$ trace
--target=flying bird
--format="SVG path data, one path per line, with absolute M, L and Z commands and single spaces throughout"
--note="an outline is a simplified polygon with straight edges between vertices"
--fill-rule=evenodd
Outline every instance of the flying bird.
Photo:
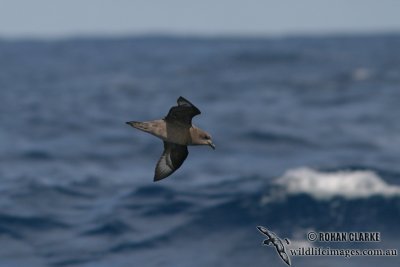
M 257 226 L 257 228 L 260 232 L 268 237 L 268 238 L 263 241 L 264 246 L 265 245 L 274 245 L 278 254 L 285 263 L 290 266 L 291 265 L 289 256 L 286 252 L 285 247 L 282 242 L 280 238 L 274 233 L 266 228 L 261 226 Z M 289 244 L 289 240 L 285 238 L 286 243 Z
M 133 121 L 125 122 L 129 125 L 135 128 L 153 135 L 163 140 L 164 146 L 164 150 L 156 166 L 155 170 L 154 181 L 158 181 L 167 177 L 176 171 L 180 167 L 187 157 L 188 153 L 188 145 L 207 145 L 214 149 L 216 148 L 212 141 L 210 134 L 192 124 L 192 118 L 197 115 L 201 114 L 200 110 L 183 97 L 179 97 L 177 100 L 178 105 L 171 108 L 168 113 L 167 116 L 162 119 L 143 122 Z

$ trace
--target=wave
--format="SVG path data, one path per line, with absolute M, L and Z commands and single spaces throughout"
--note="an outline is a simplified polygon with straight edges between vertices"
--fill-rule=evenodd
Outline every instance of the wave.
M 132 230 L 130 226 L 122 221 L 118 220 L 113 220 L 111 221 L 103 222 L 90 229 L 83 233 L 83 235 L 92 236 L 101 235 L 112 236 L 116 236 L 121 235 Z
M 7 235 L 16 239 L 23 239 L 26 232 L 47 231 L 57 229 L 64 229 L 68 227 L 66 223 L 44 216 L 25 216 L 2 213 L 0 215 L 0 235 Z
M 367 198 L 373 196 L 383 196 L 385 197 L 400 196 L 400 186 L 387 184 L 386 182 L 373 171 L 348 171 L 322 172 L 314 170 L 310 168 L 299 168 L 285 172 L 283 176 L 277 179 L 275 183 L 284 187 L 287 193 L 292 195 L 303 194 L 309 195 L 317 199 L 330 199 L 334 197 L 341 197 L 349 199 L 362 198 Z
M 392 198 L 378 197 L 351 199 L 339 198 L 332 201 L 321 201 L 306 194 L 290 195 L 280 199 L 276 198 L 267 205 L 261 201 L 263 194 L 251 193 L 234 197 L 222 203 L 206 207 L 192 214 L 191 218 L 171 227 L 162 227 L 162 230 L 155 234 L 150 234 L 145 237 L 132 240 L 121 239 L 109 248 L 108 253 L 116 254 L 125 253 L 133 253 L 137 255 L 146 250 L 162 250 L 166 247 L 172 247 L 203 240 L 208 244 L 219 246 L 237 242 L 251 246 L 260 238 L 255 228 L 258 225 L 264 225 L 269 227 L 279 234 L 283 234 L 291 240 L 304 241 L 307 232 L 311 229 L 315 231 L 378 231 L 385 237 L 385 241 L 389 242 L 398 238 L 400 234 L 398 230 L 398 219 L 400 215 L 400 198 L 396 197 Z M 160 221 L 179 220 L 179 214 L 163 214 L 156 218 Z M 232 239 L 237 241 L 227 241 Z
M 258 225 L 265 225 L 279 232 L 285 233 L 292 240 L 304 236 L 309 229 L 325 231 L 381 231 L 387 240 L 398 237 L 400 233 L 398 229 L 398 219 L 400 215 L 400 186 L 387 184 L 379 175 L 372 171 L 354 170 L 345 171 L 339 170 L 329 172 L 319 171 L 309 168 L 300 168 L 287 171 L 275 180 L 254 177 L 250 179 L 243 178 L 227 183 L 220 183 L 211 187 L 197 188 L 195 194 L 162 187 L 154 188 L 146 186 L 138 189 L 130 197 L 130 201 L 137 201 L 144 198 L 158 198 L 161 203 L 155 206 L 149 206 L 140 211 L 141 216 L 155 218 L 161 221 L 165 220 L 180 221 L 175 226 L 164 227 L 156 234 L 149 235 L 140 240 L 118 242 L 114 247 L 110 248 L 110 253 L 121 253 L 127 251 L 137 251 L 141 249 L 161 249 L 168 244 L 179 242 L 186 242 L 188 237 L 192 239 L 213 236 L 234 236 L 241 232 L 247 235 L 253 235 L 257 239 L 257 232 L 253 230 Z M 216 202 L 205 203 L 216 196 L 220 196 Z M 168 204 L 163 203 L 167 195 L 169 197 Z M 248 191 L 243 188 L 254 188 Z
M 21 155 L 23 159 L 28 160 L 40 160 L 47 161 L 53 159 L 54 157 L 52 154 L 46 151 L 42 150 L 30 150 L 26 151 Z
M 254 131 L 249 131 L 244 134 L 243 137 L 249 140 L 253 140 L 272 143 L 275 144 L 283 144 L 287 145 L 288 144 L 296 145 L 308 147 L 315 146 L 310 142 L 300 137 L 293 136 L 282 133 L 277 133 L 268 131 L 252 130 Z

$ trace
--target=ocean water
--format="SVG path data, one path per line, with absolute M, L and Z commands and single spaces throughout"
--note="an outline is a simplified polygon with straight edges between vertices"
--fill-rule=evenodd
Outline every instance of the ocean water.
M 364 36 L 296 37 L 266 39 L 260 38 L 210 38 L 142 37 L 112 39 L 90 38 L 46 41 L 40 40 L 0 40 L 0 267 L 79 266 L 88 267 L 133 266 L 284 266 L 274 249 L 260 246 L 264 237 L 255 228 L 259 224 L 292 241 L 292 246 L 320 246 L 306 240 L 307 231 L 363 231 L 380 232 L 382 241 L 378 243 L 329 243 L 322 246 L 349 248 L 400 248 L 400 66 L 400 35 L 372 35 Z M 162 152 L 162 141 L 125 125 L 128 120 L 149 120 L 164 117 L 179 96 L 185 96 L 203 112 L 192 123 L 210 132 L 217 147 L 215 151 L 207 147 L 190 147 L 188 158 L 179 170 L 170 177 L 157 183 L 152 182 L 155 164 Z M 293 266 L 399 266 L 400 257 L 291 257 Z

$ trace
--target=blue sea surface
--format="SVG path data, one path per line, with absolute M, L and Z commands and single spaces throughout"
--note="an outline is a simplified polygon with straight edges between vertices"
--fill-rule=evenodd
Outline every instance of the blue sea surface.
M 153 266 L 284 266 L 275 250 L 261 245 L 263 238 L 255 226 L 262 225 L 292 241 L 292 246 L 317 246 L 345 248 L 400 248 L 400 35 L 366 35 L 362 36 L 346 36 L 263 38 L 207 38 L 160 36 L 121 38 L 83 38 L 59 40 L 0 40 L 0 267 L 41 266 L 68 267 Z M 157 183 L 153 183 L 154 167 L 163 150 L 162 141 L 130 127 L 124 123 L 131 120 L 143 121 L 163 118 L 179 96 L 187 98 L 203 112 L 192 120 L 194 124 L 210 133 L 217 147 L 215 151 L 207 147 L 190 147 L 188 157 L 182 167 L 171 176 Z M 400 257 L 291 257 L 292 266 L 399 266 Z M 368 231 L 381 233 L 381 243 L 322 243 L 306 241 L 308 231 Z

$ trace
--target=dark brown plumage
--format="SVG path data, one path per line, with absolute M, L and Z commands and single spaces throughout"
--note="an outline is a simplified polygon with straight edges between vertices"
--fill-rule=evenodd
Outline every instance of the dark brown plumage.
M 192 125 L 192 118 L 197 115 L 201 114 L 200 110 L 183 97 L 179 97 L 177 101 L 178 105 L 171 108 L 164 119 L 145 122 L 141 122 L 131 121 L 126 123 L 133 127 L 156 136 L 164 141 L 164 150 L 156 166 L 154 178 L 154 181 L 158 181 L 167 177 L 177 170 L 182 165 L 188 154 L 187 145 L 207 145 L 215 149 L 215 145 L 212 143 L 211 136 L 206 132 Z

